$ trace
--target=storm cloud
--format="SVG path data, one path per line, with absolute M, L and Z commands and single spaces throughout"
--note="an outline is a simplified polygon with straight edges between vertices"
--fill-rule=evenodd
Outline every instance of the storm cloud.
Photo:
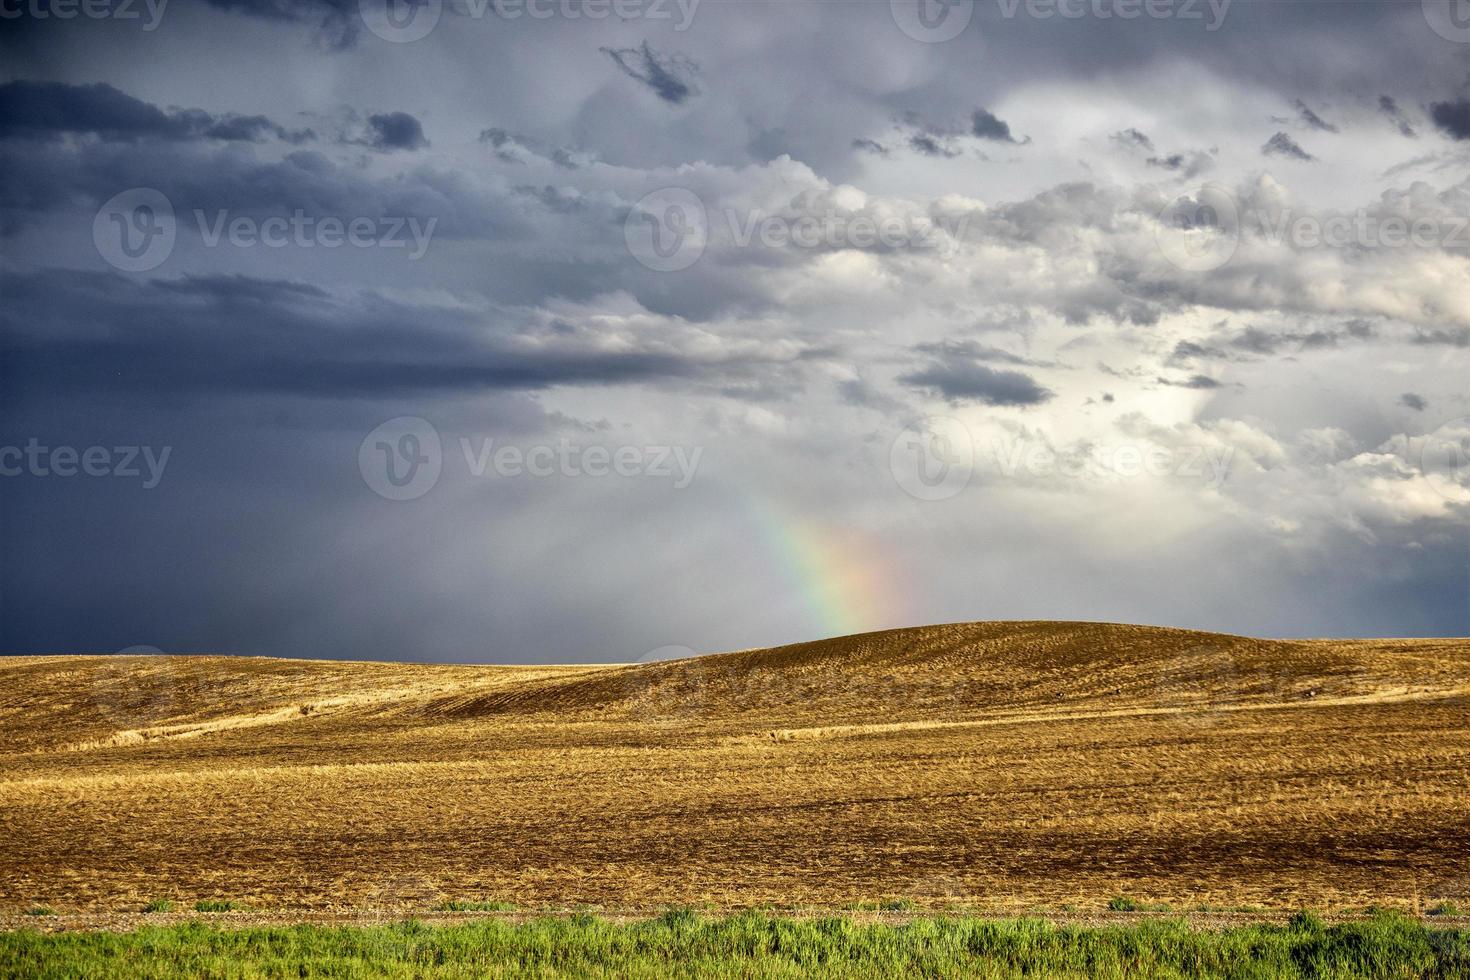
M 792 586 L 767 534 L 771 521 L 817 540 L 862 540 L 874 573 L 913 585 L 852 606 L 850 630 L 985 618 L 1107 619 L 1284 635 L 1470 633 L 1470 472 L 1425 468 L 1426 448 L 1463 445 L 1470 370 L 1470 192 L 1463 59 L 1413 5 L 1233 4 L 1217 30 L 1185 18 L 1010 18 L 982 3 L 955 37 L 915 39 L 886 4 L 692 4 L 599 19 L 594 4 L 513 19 L 494 6 L 420 4 L 422 37 L 365 18 L 357 0 L 216 0 L 168 6 L 159 22 L 20 16 L 0 36 L 0 291 L 0 445 L 172 447 L 158 485 L 28 473 L 0 476 L 0 652 L 108 651 L 143 643 L 174 651 L 442 660 L 629 661 L 670 643 L 708 651 L 808 639 L 836 628 Z M 502 478 L 477 463 L 489 448 L 700 454 L 691 483 L 641 476 Z M 970 479 L 948 502 L 911 497 L 893 450 L 937 417 L 968 453 Z M 438 482 L 417 500 L 383 495 L 364 461 L 382 427 L 409 424 L 437 443 Z M 1230 460 L 1208 484 L 1181 474 L 1100 475 L 1080 466 L 1039 473 L 1011 463 L 1035 448 L 1069 460 L 1117 450 Z

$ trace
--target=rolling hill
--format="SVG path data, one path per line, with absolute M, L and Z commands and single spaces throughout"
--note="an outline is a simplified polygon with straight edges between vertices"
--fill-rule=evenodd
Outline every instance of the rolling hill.
M 901 897 L 922 907 L 956 903 L 990 910 L 1097 905 L 1117 892 L 1181 904 L 1339 905 L 1470 897 L 1470 640 L 1265 640 L 1180 630 L 1096 623 L 986 622 L 898 630 L 648 664 L 526 667 L 355 663 L 215 657 L 25 657 L 0 660 L 0 910 L 41 902 L 74 911 L 131 909 L 149 897 L 227 897 L 271 908 L 429 907 L 446 898 L 637 908 L 672 902 L 838 906 Z

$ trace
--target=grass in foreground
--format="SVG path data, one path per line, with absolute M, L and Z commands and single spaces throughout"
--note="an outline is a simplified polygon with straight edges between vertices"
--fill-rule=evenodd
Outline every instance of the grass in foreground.
M 194 911 L 208 913 L 221 913 L 241 910 L 245 907 L 241 903 L 231 900 L 209 899 L 203 899 L 195 902 L 193 906 Z
M 141 929 L 131 933 L 68 933 L 45 935 L 29 929 L 0 935 L 0 975 L 36 977 L 314 977 L 629 976 L 773 977 L 974 976 L 987 977 L 1470 978 L 1470 932 L 1431 929 L 1405 917 L 1386 913 L 1367 921 L 1329 926 L 1307 914 L 1284 926 L 1250 926 L 1216 932 L 1190 929 L 1181 919 L 1096 928 L 1056 926 L 1041 920 L 918 918 L 904 925 L 860 925 L 847 918 L 795 921 L 753 912 L 713 920 L 679 909 L 650 920 L 620 926 L 585 915 L 513 924 L 496 920 L 436 927 L 414 922 L 369 927 L 302 926 L 229 930 L 199 923 Z
M 438 911 L 453 912 L 505 912 L 514 911 L 518 908 L 514 903 L 495 900 L 446 900 L 436 907 Z

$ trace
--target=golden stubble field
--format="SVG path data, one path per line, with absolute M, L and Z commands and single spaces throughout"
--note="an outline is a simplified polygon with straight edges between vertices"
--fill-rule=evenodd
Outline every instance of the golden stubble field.
M 446 898 L 625 909 L 696 903 L 830 907 L 906 897 L 922 909 L 960 906 L 993 912 L 1098 907 L 1114 893 L 1181 905 L 1343 908 L 1375 902 L 1413 908 L 1446 899 L 1470 903 L 1470 640 L 1274 641 L 1120 625 L 1018 621 L 916 628 L 682 661 L 611 667 L 517 667 L 344 663 L 208 657 L 40 657 L 0 659 L 0 913 L 41 903 L 63 912 L 136 911 L 147 898 L 230 898 L 257 908 L 306 911 L 376 907 L 429 909 Z

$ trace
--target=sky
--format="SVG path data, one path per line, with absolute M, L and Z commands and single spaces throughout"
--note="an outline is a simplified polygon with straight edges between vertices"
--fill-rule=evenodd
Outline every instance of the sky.
M 485 662 L 633 661 L 928 623 L 992 619 L 1108 620 L 1285 636 L 1470 635 L 1470 7 L 1463 1 L 1178 0 L 0 0 L 0 652 L 162 652 Z

